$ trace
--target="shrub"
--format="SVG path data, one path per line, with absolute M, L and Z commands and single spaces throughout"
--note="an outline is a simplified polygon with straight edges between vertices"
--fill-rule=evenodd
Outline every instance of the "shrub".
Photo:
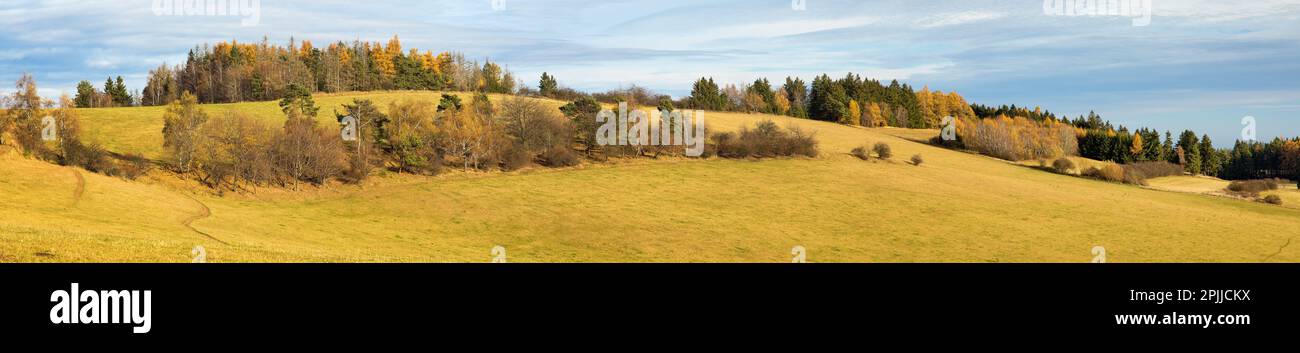
M 98 144 L 93 144 L 89 145 L 83 145 L 80 155 L 79 165 L 86 170 L 107 175 L 114 176 L 116 172 L 115 167 L 110 159 L 107 151 Z
M 523 146 L 516 146 L 515 148 L 511 148 L 505 155 L 502 162 L 502 169 L 506 171 L 513 171 L 521 169 L 528 166 L 532 161 L 532 154 L 520 147 Z
M 1281 205 L 1283 204 L 1283 200 L 1277 195 L 1269 195 L 1264 198 L 1264 202 L 1271 204 L 1277 205 Z
M 1091 167 L 1081 175 L 1083 176 L 1111 182 L 1125 182 L 1125 173 L 1123 168 L 1118 165 L 1108 165 L 1101 169 L 1095 167 Z
M 356 184 L 363 182 L 369 175 L 373 168 L 372 164 L 367 162 L 363 157 L 356 154 L 349 154 L 348 168 L 342 174 L 341 179 L 346 182 Z
M 924 161 L 922 155 L 918 154 L 912 157 L 911 160 L 914 166 L 921 166 Z
M 854 148 L 851 152 L 852 155 L 862 160 L 866 161 L 870 160 L 870 155 L 866 146 L 861 146 Z
M 1101 179 L 1101 170 L 1095 167 L 1089 167 L 1088 169 L 1081 172 L 1080 175 L 1084 177 L 1099 179 Z
M 892 148 L 886 143 L 881 142 L 874 145 L 873 150 L 879 158 L 884 159 L 888 159 L 892 158 Z
M 122 157 L 119 163 L 119 168 L 121 172 L 121 176 L 129 180 L 134 180 L 148 173 L 148 172 L 151 167 L 150 162 L 139 153 L 131 153 Z
M 541 164 L 550 167 L 562 167 L 575 166 L 579 164 L 579 160 L 577 154 L 570 148 L 558 146 L 553 146 L 553 147 L 543 152 L 541 156 Z
M 1146 180 L 1147 176 L 1139 170 L 1124 168 L 1123 182 L 1127 184 L 1147 186 L 1148 184 Z
M 1264 191 L 1277 190 L 1279 187 L 1279 181 L 1276 179 L 1261 179 L 1258 180 L 1232 181 L 1228 187 L 1229 191 L 1240 194 L 1255 195 Z
M 1142 162 L 1132 163 L 1124 165 L 1125 170 L 1130 173 L 1137 173 L 1141 175 L 1145 178 L 1157 178 L 1162 177 L 1183 175 L 1185 170 L 1179 165 L 1163 161 L 1157 161 L 1155 162 Z
M 1064 174 L 1071 174 L 1076 168 L 1075 163 L 1071 160 L 1067 158 L 1059 158 L 1053 162 L 1052 166 L 1053 170 L 1057 173 Z
M 817 157 L 817 142 L 813 134 L 806 133 L 797 127 L 781 128 L 771 121 L 764 121 L 756 124 L 755 128 L 742 127 L 734 139 L 725 133 L 714 135 L 712 139 L 716 145 L 718 156 L 725 158 L 747 158 L 751 157 L 762 158 L 800 156 Z

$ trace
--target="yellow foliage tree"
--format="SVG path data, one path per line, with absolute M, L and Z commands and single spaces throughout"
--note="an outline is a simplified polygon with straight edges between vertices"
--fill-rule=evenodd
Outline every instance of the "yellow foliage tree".
M 774 101 L 776 107 L 778 111 L 775 113 L 783 115 L 786 114 L 790 111 L 791 106 L 790 102 L 786 96 L 786 90 L 782 89 L 776 93 L 776 97 Z
M 1144 150 L 1144 145 L 1141 134 L 1134 134 L 1134 136 L 1131 147 L 1130 152 L 1133 156 L 1138 156 L 1142 154 Z
M 861 125 L 860 120 L 862 116 L 862 110 L 859 103 L 855 100 L 851 100 L 848 109 L 847 115 L 841 118 L 840 123 L 850 125 Z

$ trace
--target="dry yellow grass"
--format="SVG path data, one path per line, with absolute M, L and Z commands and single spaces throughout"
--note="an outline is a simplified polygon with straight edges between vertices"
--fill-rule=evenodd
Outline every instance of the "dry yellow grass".
M 193 245 L 205 245 L 211 262 L 487 262 L 492 245 L 506 246 L 511 262 L 788 262 L 793 245 L 805 246 L 812 262 L 1088 262 L 1092 246 L 1105 246 L 1111 262 L 1258 262 L 1277 252 L 1269 261 L 1300 261 L 1298 248 L 1279 248 L 1291 239 L 1300 223 L 1300 210 L 1217 197 L 1153 190 L 1053 174 L 997 160 L 912 142 L 902 137 L 899 129 L 868 129 L 780 117 L 709 112 L 706 119 L 714 130 L 731 130 L 766 118 L 817 133 L 823 157 L 757 161 L 721 160 L 634 160 L 559 170 L 532 170 L 510 173 L 450 173 L 433 178 L 391 174 L 374 177 L 367 185 L 214 197 L 161 175 L 134 183 L 87 173 L 84 199 L 70 207 L 75 180 L 72 170 L 25 159 L 11 152 L 0 160 L 0 261 L 185 262 Z M 86 128 L 113 149 L 158 153 L 160 109 L 130 108 L 83 112 Z M 862 162 L 846 154 L 855 146 L 885 141 L 894 148 L 895 161 Z M 275 120 L 274 102 L 213 106 L 208 109 L 241 109 Z M 183 226 L 183 221 L 202 212 L 198 201 L 209 207 L 212 216 L 193 221 L 193 227 L 230 245 L 220 244 Z M 359 94 L 379 101 L 436 94 L 395 92 Z M 327 115 L 332 104 L 351 100 L 352 95 L 317 97 Z M 904 161 L 921 153 L 927 162 L 918 168 Z

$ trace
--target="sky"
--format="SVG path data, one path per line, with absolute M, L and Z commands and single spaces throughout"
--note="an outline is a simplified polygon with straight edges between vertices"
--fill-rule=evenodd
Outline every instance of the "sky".
M 533 87 L 542 71 L 556 75 L 562 85 L 588 91 L 602 91 L 636 85 L 679 97 L 688 94 L 693 81 L 704 76 L 739 85 L 763 77 L 779 83 L 790 75 L 810 80 L 823 72 L 838 78 L 850 72 L 885 81 L 894 80 L 934 90 L 957 91 L 973 103 L 1038 107 L 1074 117 L 1093 110 L 1117 124 L 1178 132 L 1188 128 L 1209 136 L 1223 148 L 1242 136 L 1242 117 L 1254 116 L 1259 139 L 1300 135 L 1300 0 L 1204 1 L 1151 0 L 1149 23 L 1123 15 L 1073 16 L 1055 14 L 1040 0 L 965 1 L 697 0 L 475 0 L 441 1 L 235 0 L 258 5 L 247 16 L 193 15 L 168 16 L 161 0 L 3 0 L 0 4 L 0 82 L 14 82 L 24 71 L 35 75 L 46 98 L 75 93 L 76 82 L 88 80 L 100 87 L 107 76 L 123 76 L 129 89 L 142 89 L 149 68 L 182 62 L 188 50 L 200 44 L 224 41 L 288 43 L 291 38 L 311 40 L 318 46 L 335 41 L 384 41 L 398 34 L 405 48 L 463 52 L 467 57 L 501 63 Z M 12 93 L 12 84 L 4 84 L 0 93 Z M 1085 5 L 1061 0 L 1064 6 Z

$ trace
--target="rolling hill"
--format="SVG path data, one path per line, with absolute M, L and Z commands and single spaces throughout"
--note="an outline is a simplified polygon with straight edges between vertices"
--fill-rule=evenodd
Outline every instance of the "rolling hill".
M 1052 174 L 1013 163 L 913 142 L 934 131 L 859 128 L 786 117 L 710 112 L 705 116 L 712 130 L 731 130 L 766 119 L 816 132 L 822 157 L 755 161 L 711 159 L 618 160 L 564 169 L 533 169 L 506 173 L 450 172 L 434 177 L 381 173 L 360 186 L 331 185 L 294 191 L 269 189 L 250 194 L 218 196 L 161 171 L 133 182 L 27 159 L 7 149 L 0 156 L 0 242 L 0 262 L 189 262 L 195 245 L 205 246 L 210 262 L 488 262 L 492 246 L 505 246 L 510 262 L 789 262 L 793 245 L 805 246 L 809 262 L 1088 262 L 1092 246 L 1105 246 L 1110 262 L 1300 262 L 1300 249 L 1289 246 L 1300 227 L 1300 209 L 1196 194 L 1121 185 Z M 121 153 L 138 152 L 152 158 L 161 157 L 162 107 L 81 109 L 85 139 Z M 371 98 L 382 106 L 396 99 L 438 99 L 434 92 L 380 92 L 318 95 L 322 121 L 333 121 L 332 109 L 355 98 Z M 241 110 L 274 122 L 283 119 L 275 102 L 204 105 L 211 112 Z M 863 162 L 847 154 L 853 147 L 882 141 L 894 146 L 894 161 Z M 920 167 L 904 162 L 916 153 L 925 157 Z

